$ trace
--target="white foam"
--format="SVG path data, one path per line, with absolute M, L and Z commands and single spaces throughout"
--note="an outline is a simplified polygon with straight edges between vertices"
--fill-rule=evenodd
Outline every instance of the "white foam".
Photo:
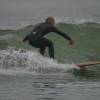
M 13 71 L 14 72 L 26 72 L 35 73 L 33 72 L 37 73 L 35 72 L 40 73 L 64 73 L 68 71 L 74 69 L 72 68 L 76 68 L 78 67 L 73 64 L 69 64 L 65 63 L 67 64 L 60 63 L 55 60 L 45 57 L 42 56 L 38 53 L 31 51 L 27 51 L 20 49 L 16 50 L 18 49 L 12 48 L 10 48 L 6 50 L 1 50 L 0 53 L 0 69 L 2 70 L 6 70 L 7 73 L 7 71 L 9 72 Z
M 99 20 L 98 22 L 93 20 L 85 19 L 76 19 L 78 18 L 73 19 L 66 17 L 68 18 L 64 17 L 62 18 L 58 17 L 55 17 L 56 21 L 56 23 L 62 23 L 75 24 L 83 24 L 88 22 L 91 23 L 95 23 L 100 24 Z

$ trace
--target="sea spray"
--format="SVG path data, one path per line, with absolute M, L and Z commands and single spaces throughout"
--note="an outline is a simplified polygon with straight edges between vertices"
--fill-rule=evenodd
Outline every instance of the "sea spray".
M 21 49 L 11 48 L 11 47 L 5 50 L 0 50 L 0 69 L 2 70 L 6 70 L 21 71 L 35 72 L 40 73 L 66 73 L 68 71 L 73 69 L 74 68 L 78 68 L 73 64 L 67 64 L 59 63 L 58 61 L 45 57 L 41 56 L 39 53 L 31 51 L 23 50 L 25 49 Z

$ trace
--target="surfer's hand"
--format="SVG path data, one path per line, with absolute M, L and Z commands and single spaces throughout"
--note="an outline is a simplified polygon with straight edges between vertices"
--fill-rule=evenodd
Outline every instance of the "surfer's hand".
M 69 44 L 72 45 L 74 44 L 74 41 L 73 40 L 69 40 Z

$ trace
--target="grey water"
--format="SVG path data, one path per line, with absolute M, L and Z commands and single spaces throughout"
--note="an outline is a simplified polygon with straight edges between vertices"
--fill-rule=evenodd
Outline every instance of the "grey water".
M 79 22 L 89 21 L 90 22 L 100 22 L 100 15 L 99 11 L 100 7 L 100 0 L 0 0 L 0 28 L 19 28 L 26 25 L 31 24 L 35 24 L 44 20 L 47 16 L 51 15 L 56 17 L 57 21 L 72 22 L 72 23 L 74 22 L 78 23 Z
M 0 100 L 99 100 L 100 98 L 100 81 L 95 81 L 83 80 L 79 80 L 72 78 L 68 78 L 68 75 L 40 75 L 29 75 L 25 74 L 27 75 L 0 75 Z
M 94 69 L 95 71 L 94 73 L 93 70 L 92 66 L 90 71 L 89 69 L 88 72 L 83 72 L 83 74 L 78 70 L 74 64 L 70 64 L 66 63 L 67 64 L 61 63 L 60 63 L 51 59 L 43 57 L 35 52 L 31 51 L 22 52 L 22 51 L 10 48 L 11 49 L 5 50 L 0 50 L 0 100 L 74 100 L 99 100 L 100 98 L 100 78 L 97 73 L 96 71 L 97 69 Z M 98 65 L 98 72 L 100 72 L 99 70 L 99 66 Z
M 5 30 L 0 30 L 0 100 L 100 100 L 100 65 L 96 66 L 91 66 L 86 73 L 82 73 L 78 70 L 72 70 L 77 67 L 67 63 L 69 62 L 74 62 L 95 60 L 99 60 L 100 49 L 99 42 L 99 38 L 100 26 L 94 24 L 94 26 L 88 25 L 84 27 L 84 24 L 79 26 L 71 24 L 69 25 L 60 25 L 61 29 L 66 31 L 66 27 L 69 27 L 69 32 L 76 40 L 76 48 L 68 48 L 70 47 L 65 45 L 68 44 L 59 39 L 59 37 L 54 37 L 56 41 L 55 45 L 56 53 L 56 58 L 61 60 L 66 63 L 60 63 L 51 59 L 42 57 L 36 53 L 36 51 L 32 49 L 34 51 L 30 51 L 28 46 L 28 51 L 24 52 L 20 52 L 20 49 L 16 50 L 17 49 L 6 49 L 7 47 L 12 46 L 19 46 L 17 38 L 21 37 L 16 33 L 23 33 L 24 29 L 19 31 L 17 30 L 13 31 L 6 30 L 8 29 L 13 29 L 18 28 L 32 24 L 35 24 L 39 22 L 44 21 L 46 17 L 50 15 L 55 16 L 57 21 L 60 21 L 68 23 L 78 23 L 89 22 L 93 22 L 100 23 L 100 11 L 99 13 L 100 5 L 100 0 L 0 0 L 0 29 L 6 29 Z M 22 34 L 23 37 L 26 34 Z M 25 47 L 22 45 L 21 43 L 21 47 Z

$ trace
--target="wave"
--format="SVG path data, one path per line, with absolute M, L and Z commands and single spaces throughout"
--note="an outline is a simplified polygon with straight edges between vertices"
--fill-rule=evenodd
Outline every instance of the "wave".
M 85 26 L 83 25 L 90 26 L 100 28 L 100 22 L 88 21 L 84 20 L 76 21 L 72 21 L 60 20 L 58 19 L 56 23 L 57 26 L 59 26 L 59 24 L 69 25 L 67 24 L 72 25 L 82 25 Z M 32 24 L 34 25 L 30 24 L 24 24 L 18 29 L 27 29 L 32 28 L 36 25 Z
M 41 55 L 35 52 L 31 51 L 27 51 L 23 49 L 20 49 L 12 48 L 11 47 L 5 50 L 0 50 L 0 72 L 6 72 L 6 74 L 10 72 L 14 72 L 17 73 L 15 72 L 28 73 L 26 72 L 31 73 L 45 73 L 43 74 L 48 73 L 48 74 L 53 73 L 64 73 L 69 72 L 67 71 L 74 69 L 72 68 L 76 68 L 78 67 L 73 64 L 69 64 L 65 63 L 67 64 L 59 63 L 59 62 L 49 58 L 41 56 Z
M 92 22 L 84 21 L 81 23 L 77 23 L 71 22 L 73 23 L 68 23 L 61 21 L 60 23 L 60 20 L 58 24 L 57 22 L 57 27 L 62 31 L 64 32 L 73 38 L 75 42 L 75 45 L 72 49 L 63 38 L 61 38 L 55 34 L 50 34 L 46 36 L 48 39 L 52 40 L 55 46 L 55 56 L 58 61 L 53 60 L 46 57 L 42 57 L 39 53 L 35 52 L 35 49 L 27 44 L 28 43 L 20 43 L 19 41 L 20 39 L 25 37 L 26 35 L 26 34 L 30 33 L 34 26 L 35 25 L 25 25 L 23 26 L 19 29 L 1 29 L 0 32 L 0 73 L 5 74 L 19 74 L 23 73 L 32 74 L 42 74 L 40 73 L 47 74 L 61 74 L 59 73 L 65 74 L 63 73 L 68 74 L 69 70 L 71 72 L 73 72 L 73 68 L 77 68 L 74 63 L 81 63 L 89 61 L 95 61 L 100 60 L 100 57 L 97 55 L 100 55 L 100 31 L 100 24 L 95 22 Z M 94 71 L 96 75 L 96 76 L 100 76 L 99 72 L 100 73 L 98 65 L 98 66 L 91 68 L 93 67 L 89 68 Z
M 87 25 L 92 26 L 90 25 L 95 26 L 99 26 L 100 28 L 100 22 L 95 21 L 91 20 L 87 20 L 83 19 L 79 20 L 72 20 L 65 18 L 60 19 L 62 18 L 56 18 L 56 22 L 57 26 L 59 23 L 68 24 L 74 24 L 79 25 L 77 24 L 81 24 L 85 25 L 83 24 Z M 37 23 L 35 21 L 35 24 L 29 23 L 25 23 L 24 25 L 24 23 L 18 26 L 15 27 L 11 26 L 13 27 L 6 26 L 8 27 L 4 26 L 6 27 L 1 27 L 0 30 L 17 30 L 25 28 L 23 29 L 28 28 L 29 28 L 34 26 L 39 23 L 39 22 Z M 41 20 L 40 23 L 43 22 L 43 19 Z

